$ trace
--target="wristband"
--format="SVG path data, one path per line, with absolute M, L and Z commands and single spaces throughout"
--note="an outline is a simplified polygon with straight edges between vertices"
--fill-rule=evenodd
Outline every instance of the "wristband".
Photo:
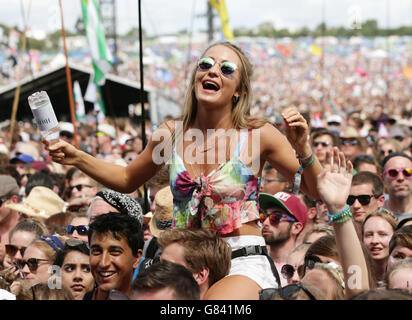
M 338 223 L 345 222 L 340 220 L 345 220 L 349 215 L 351 219 L 352 218 L 352 214 L 350 210 L 350 206 L 348 205 L 347 204 L 345 208 L 343 211 L 333 215 L 329 213 L 329 211 L 328 210 L 327 215 L 330 221 L 329 220 L 328 224 L 336 222 Z
M 313 152 L 307 157 L 306 158 L 302 158 L 298 155 L 297 154 L 297 158 L 303 169 L 309 167 L 313 165 L 315 161 L 315 158 Z

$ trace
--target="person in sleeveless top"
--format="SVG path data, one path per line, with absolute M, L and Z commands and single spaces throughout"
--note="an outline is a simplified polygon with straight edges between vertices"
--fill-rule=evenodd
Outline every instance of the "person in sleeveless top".
M 251 81 L 253 66 L 240 48 L 230 42 L 218 42 L 207 48 L 192 71 L 189 85 L 183 108 L 182 117 L 178 120 L 170 120 L 160 125 L 150 138 L 143 152 L 126 168 L 101 161 L 61 140 L 53 144 L 43 141 L 53 160 L 61 164 L 75 166 L 110 189 L 125 193 L 132 192 L 147 181 L 167 163 L 170 170 L 170 184 L 174 199 L 174 216 L 172 222 L 173 228 L 205 228 L 215 230 L 232 246 L 232 266 L 230 274 L 213 285 L 205 295 L 205 299 L 258 299 L 261 288 L 276 287 L 276 272 L 272 267 L 273 261 L 265 256 L 266 250 L 259 223 L 258 194 L 262 169 L 267 161 L 291 182 L 297 177 L 301 177 L 300 189 L 314 199 L 318 198 L 317 177 L 322 168 L 312 151 L 308 139 L 309 128 L 305 118 L 294 108 L 286 108 L 282 113 L 286 126 L 286 136 L 265 120 L 251 117 L 250 112 L 252 97 Z

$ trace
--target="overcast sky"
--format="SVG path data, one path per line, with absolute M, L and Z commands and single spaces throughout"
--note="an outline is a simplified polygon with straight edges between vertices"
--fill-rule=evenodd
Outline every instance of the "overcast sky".
M 233 28 L 243 27 L 252 28 L 265 21 L 273 21 L 277 28 L 290 28 L 294 29 L 306 26 L 312 29 L 322 21 L 322 8 L 324 3 L 324 14 L 327 25 L 334 26 L 349 26 L 355 15 L 358 17 L 357 21 L 364 21 L 368 19 L 376 19 L 381 27 L 386 27 L 387 23 L 392 27 L 403 25 L 412 25 L 412 0 L 271 0 L 226 0 L 230 20 L 229 24 Z M 207 0 L 141 0 L 142 6 L 142 21 L 144 29 L 151 35 L 156 35 L 179 31 L 184 29 L 188 30 L 191 24 L 193 11 L 196 17 L 193 21 L 193 30 L 206 29 L 206 19 L 198 16 L 206 12 L 206 6 Z M 32 1 L 29 20 L 32 29 L 49 32 L 60 28 L 59 0 L 0 0 L 0 22 L 9 25 L 23 25 L 20 3 L 23 3 L 27 15 L 30 1 Z M 130 28 L 138 26 L 138 0 L 117 0 L 117 27 L 120 34 L 127 32 Z M 75 21 L 81 16 L 80 0 L 61 0 L 63 5 L 65 27 L 69 30 L 73 30 Z M 220 21 L 216 18 L 215 27 L 220 26 Z

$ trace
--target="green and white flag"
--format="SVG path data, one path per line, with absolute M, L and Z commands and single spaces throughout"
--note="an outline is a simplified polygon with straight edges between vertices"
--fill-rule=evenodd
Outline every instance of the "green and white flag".
M 107 46 L 103 28 L 100 17 L 99 8 L 96 0 L 81 0 L 82 10 L 85 28 L 90 50 L 94 72 L 94 82 L 100 86 L 105 85 L 105 75 L 111 68 L 112 56 Z
M 103 116 L 106 115 L 106 111 L 102 96 L 100 87 L 94 83 L 94 82 L 91 75 L 90 77 L 84 98 L 84 100 L 90 102 L 94 104 L 94 110 L 97 111 L 101 112 Z

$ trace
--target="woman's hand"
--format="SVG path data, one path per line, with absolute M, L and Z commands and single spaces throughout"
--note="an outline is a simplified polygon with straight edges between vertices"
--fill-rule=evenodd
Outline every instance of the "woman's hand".
M 308 141 L 309 128 L 306 120 L 294 107 L 288 108 L 282 113 L 286 126 L 286 136 L 288 140 L 297 153 L 300 157 L 305 158 L 309 156 L 312 151 Z
M 327 207 L 331 214 L 337 213 L 343 211 L 345 208 L 348 195 L 350 190 L 353 173 L 353 164 L 349 161 L 345 162 L 345 156 L 337 147 L 333 147 L 333 155 L 329 152 L 326 153 L 326 158 L 324 168 L 318 176 L 318 182 L 317 187 L 320 197 Z
M 63 140 L 59 139 L 58 142 L 51 144 L 43 138 L 42 143 L 44 144 L 45 148 L 49 153 L 53 161 L 63 165 L 75 165 L 78 159 L 79 150 L 72 145 Z

